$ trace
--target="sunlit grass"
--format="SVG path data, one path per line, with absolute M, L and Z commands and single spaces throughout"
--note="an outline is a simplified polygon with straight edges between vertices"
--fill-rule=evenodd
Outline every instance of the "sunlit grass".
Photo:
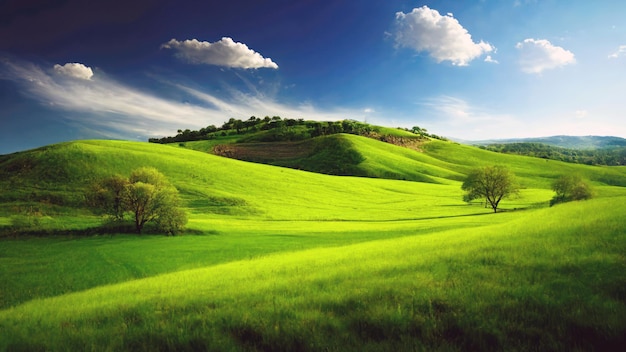
M 606 199 L 531 211 L 510 222 L 472 229 L 466 228 L 330 248 L 320 248 L 222 264 L 150 278 L 29 303 L 0 312 L 3 347 L 88 349 L 93 344 L 105 349 L 166 348 L 236 349 L 243 347 L 261 349 L 349 349 L 521 349 L 586 349 L 592 346 L 617 347 L 626 331 L 624 289 L 626 278 L 624 229 L 626 205 L 622 202 Z

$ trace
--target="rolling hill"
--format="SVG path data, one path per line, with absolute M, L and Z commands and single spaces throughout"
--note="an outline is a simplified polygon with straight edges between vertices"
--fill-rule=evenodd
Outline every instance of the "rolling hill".
M 431 138 L 412 149 L 348 133 L 315 138 L 294 152 L 291 144 L 273 145 L 287 156 L 260 164 L 205 153 L 220 140 L 162 144 L 115 141 L 76 141 L 0 156 L 0 228 L 10 229 L 16 215 L 35 217 L 42 226 L 56 229 L 55 236 L 0 239 L 0 350 L 521 350 L 614 350 L 626 342 L 626 263 L 622 254 L 626 251 L 626 167 L 589 166 L 499 153 Z M 146 235 L 83 236 L 80 231 L 98 225 L 101 219 L 83 206 L 83 190 L 93 179 L 112 174 L 125 174 L 142 165 L 159 169 L 180 190 L 189 219 L 187 236 L 173 237 Z M 479 202 L 467 204 L 462 201 L 461 181 L 474 167 L 495 164 L 505 165 L 515 173 L 523 189 L 519 197 L 502 201 L 503 212 L 494 214 Z M 590 180 L 596 190 L 597 199 L 548 207 L 552 181 L 561 175 L 576 173 Z M 334 154 L 348 155 L 345 176 L 303 171 L 296 168 L 338 167 Z M 269 145 L 249 140 L 246 153 L 267 156 Z

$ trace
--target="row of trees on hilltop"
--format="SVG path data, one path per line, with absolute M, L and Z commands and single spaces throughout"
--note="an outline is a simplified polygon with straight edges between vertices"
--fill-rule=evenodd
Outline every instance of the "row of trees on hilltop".
M 219 127 L 212 125 L 196 130 L 178 130 L 177 135 L 160 138 L 150 138 L 149 142 L 161 144 L 214 139 L 220 136 L 241 135 L 263 131 L 269 131 L 261 136 L 253 137 L 254 141 L 288 141 L 301 140 L 321 136 L 342 133 L 370 136 L 379 132 L 378 128 L 369 124 L 347 119 L 339 121 L 318 121 L 298 119 L 284 119 L 278 116 L 259 118 L 252 116 L 246 120 L 231 118 Z M 440 139 L 444 138 L 430 134 L 424 129 L 416 126 L 411 129 L 402 129 L 423 137 L 430 137 Z
M 305 121 L 302 119 L 283 119 L 279 116 L 259 118 L 252 116 L 246 120 L 231 118 L 219 127 L 212 125 L 196 130 L 187 129 L 183 130 L 179 129 L 177 135 L 160 138 L 150 138 L 148 142 L 159 143 L 171 143 L 213 139 L 219 136 L 235 135 L 261 131 L 266 130 L 280 129 L 304 125 Z

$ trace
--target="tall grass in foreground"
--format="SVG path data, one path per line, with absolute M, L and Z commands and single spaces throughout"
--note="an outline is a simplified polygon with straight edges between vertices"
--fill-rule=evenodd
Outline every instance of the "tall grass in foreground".
M 466 216 L 414 221 L 382 222 L 362 222 L 254 221 L 222 219 L 195 219 L 192 227 L 204 230 L 203 235 L 189 235 L 177 237 L 166 237 L 162 235 L 115 235 L 80 237 L 30 237 L 14 240 L 3 240 L 0 244 L 0 309 L 5 309 L 33 299 L 51 297 L 106 285 L 179 271 L 242 260 L 250 260 L 275 253 L 296 251 L 313 248 L 342 246 L 381 239 L 430 234 L 455 228 L 468 228 L 509 221 L 518 214 L 512 212 L 489 216 Z
M 566 204 L 530 212 L 511 222 L 484 227 L 446 231 L 434 235 L 412 236 L 332 248 L 321 248 L 270 256 L 170 274 L 27 303 L 0 312 L 0 349 L 21 350 L 357 350 L 619 350 L 626 341 L 626 205 L 622 199 L 614 198 Z

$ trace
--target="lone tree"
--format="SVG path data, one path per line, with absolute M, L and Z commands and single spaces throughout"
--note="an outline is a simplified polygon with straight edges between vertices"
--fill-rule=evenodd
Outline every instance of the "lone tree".
M 128 210 L 133 214 L 135 226 L 137 233 L 141 233 L 145 223 L 154 220 L 159 225 L 167 225 L 165 229 L 167 233 L 173 233 L 187 222 L 183 212 L 179 210 L 180 200 L 177 189 L 169 184 L 164 175 L 154 168 L 143 167 L 135 170 L 131 173 L 125 193 L 125 201 Z
M 503 166 L 497 165 L 493 166 L 488 166 L 476 169 L 469 174 L 461 187 L 466 193 L 463 198 L 464 201 L 469 202 L 475 199 L 479 199 L 484 198 L 488 204 L 492 207 L 493 211 L 497 213 L 497 208 L 501 200 L 505 197 L 518 193 L 518 186 L 516 182 L 513 173 Z
M 141 233 L 146 223 L 151 222 L 156 223 L 158 229 L 172 235 L 181 230 L 187 222 L 186 214 L 180 208 L 180 199 L 177 191 L 156 168 L 143 167 L 133 171 L 128 179 L 118 175 L 102 179 L 97 181 L 88 188 L 86 195 L 87 203 L 93 208 L 112 217 L 116 221 L 122 222 L 126 213 L 131 213 L 136 233 Z
M 593 197 L 593 191 L 588 182 L 578 175 L 563 175 L 554 181 L 552 189 L 557 193 L 550 202 L 550 206 L 564 202 L 589 199 Z

